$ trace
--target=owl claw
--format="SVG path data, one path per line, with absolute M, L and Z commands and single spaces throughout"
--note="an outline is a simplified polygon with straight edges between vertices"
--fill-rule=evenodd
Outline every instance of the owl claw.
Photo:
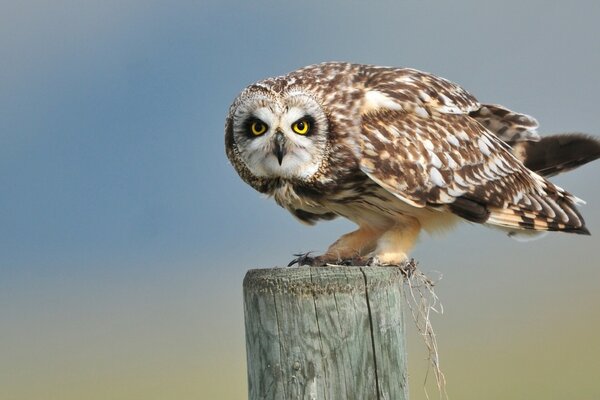
M 311 252 L 306 253 L 294 254 L 295 259 L 289 262 L 287 266 L 291 267 L 297 264 L 299 266 L 322 266 L 326 264 L 321 261 L 320 257 L 310 257 Z

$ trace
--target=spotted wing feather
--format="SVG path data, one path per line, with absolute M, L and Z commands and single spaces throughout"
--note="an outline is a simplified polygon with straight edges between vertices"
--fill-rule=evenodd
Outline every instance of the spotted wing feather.
M 360 167 L 371 179 L 402 200 L 416 207 L 430 207 L 450 211 L 471 221 L 496 225 L 511 229 L 562 230 L 587 234 L 583 220 L 575 207 L 576 198 L 526 168 L 512 155 L 508 146 L 468 114 L 450 114 L 431 111 L 425 116 L 398 110 L 381 110 L 363 116 L 360 145 L 361 151 Z
M 422 115 L 425 111 L 449 114 L 463 114 L 479 110 L 481 106 L 475 97 L 459 86 L 452 82 L 440 77 L 424 72 L 408 68 L 401 69 L 386 67 L 370 67 L 365 71 L 368 77 L 365 83 L 366 88 L 374 89 L 388 98 L 401 109 L 408 112 L 415 112 Z
M 511 145 L 520 142 L 538 142 L 541 138 L 537 132 L 538 124 L 536 119 L 528 115 L 515 112 L 499 105 L 489 104 L 482 104 L 480 108 L 470 112 L 470 116 L 475 119 L 489 131 L 495 134 L 502 140 Z

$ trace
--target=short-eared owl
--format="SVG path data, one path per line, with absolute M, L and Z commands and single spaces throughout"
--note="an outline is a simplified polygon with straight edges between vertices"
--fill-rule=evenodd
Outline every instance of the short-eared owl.
M 461 219 L 502 228 L 511 234 L 559 231 L 589 235 L 576 204 L 582 201 L 544 178 L 568 170 L 600 157 L 600 141 L 580 134 L 541 137 L 536 133 L 537 123 L 533 117 L 511 111 L 499 105 L 481 104 L 472 95 L 452 82 L 418 70 L 343 63 L 324 63 L 299 69 L 284 76 L 265 79 L 249 86 L 240 93 L 231 106 L 226 120 L 225 141 L 227 156 L 243 180 L 259 192 L 269 195 L 301 221 L 309 224 L 342 216 L 358 224 L 358 229 L 339 238 L 322 256 L 302 259 L 316 265 L 343 260 L 369 260 L 383 264 L 399 264 L 405 260 L 421 229 L 432 231 L 443 229 Z

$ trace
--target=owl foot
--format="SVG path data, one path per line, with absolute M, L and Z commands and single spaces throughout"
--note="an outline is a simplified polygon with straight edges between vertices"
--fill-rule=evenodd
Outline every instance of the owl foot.
M 326 255 L 312 257 L 310 252 L 302 254 L 294 254 L 295 258 L 288 265 L 289 268 L 294 265 L 318 267 L 323 266 L 368 266 L 372 265 L 373 258 L 370 258 L 358 256 L 344 259 L 330 257 Z
M 392 267 L 396 267 L 400 269 L 402 274 L 409 279 L 417 268 L 417 262 L 413 258 L 404 260 L 399 263 L 385 263 L 381 262 L 379 258 L 376 256 L 370 259 L 370 263 L 366 264 L 368 266 Z

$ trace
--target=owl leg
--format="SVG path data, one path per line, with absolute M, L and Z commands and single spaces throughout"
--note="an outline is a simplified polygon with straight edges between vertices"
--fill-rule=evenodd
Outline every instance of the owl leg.
M 408 261 L 408 253 L 414 245 L 420 232 L 421 226 L 418 220 L 412 219 L 403 221 L 385 232 L 379 238 L 375 249 L 372 254 L 373 258 L 373 264 L 390 265 L 400 265 Z
M 382 229 L 378 229 L 368 226 L 360 226 L 359 229 L 342 236 L 331 245 L 325 254 L 319 257 L 330 262 L 352 261 L 355 260 L 359 263 L 362 261 L 362 257 L 370 253 L 375 249 L 378 239 L 386 231 Z

